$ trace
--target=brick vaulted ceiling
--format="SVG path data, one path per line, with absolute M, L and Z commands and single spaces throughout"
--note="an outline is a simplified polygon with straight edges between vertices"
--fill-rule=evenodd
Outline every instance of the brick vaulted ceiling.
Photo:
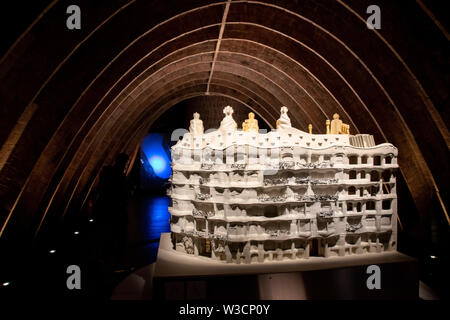
M 52 1 L 0 59 L 0 219 L 1 235 L 22 233 L 35 234 L 50 216 L 62 218 L 69 212 L 76 212 L 83 206 L 102 166 L 111 163 L 119 152 L 132 153 L 158 117 L 177 103 L 192 97 L 208 95 L 230 97 L 249 107 L 270 125 L 275 123 L 282 105 L 289 107 L 293 126 L 305 131 L 310 122 L 315 133 L 323 133 L 325 121 L 336 112 L 350 125 L 352 133 L 372 133 L 377 143 L 390 142 L 398 147 L 401 173 L 423 219 L 433 202 L 445 214 L 448 196 L 449 162 L 448 106 L 449 36 L 444 27 L 426 7 L 427 1 L 377 1 L 382 13 L 382 29 L 373 31 L 366 27 L 366 9 L 373 1 L 358 0 L 198 1 L 155 1 L 100 0 L 75 2 L 81 7 L 82 30 L 67 30 L 66 25 L 68 1 Z

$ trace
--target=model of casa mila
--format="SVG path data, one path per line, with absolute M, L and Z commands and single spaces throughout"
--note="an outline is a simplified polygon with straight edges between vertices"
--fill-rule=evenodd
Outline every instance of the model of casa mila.
M 232 117 L 233 109 L 229 106 L 224 109 L 225 116 L 219 129 L 205 134 L 198 112 L 191 121 L 190 131 L 172 149 L 171 208 L 171 236 L 174 249 L 188 254 L 204 256 L 230 263 L 248 263 L 307 258 L 311 256 L 329 257 L 383 252 L 396 250 L 397 224 L 397 209 L 395 171 L 397 167 L 397 149 L 389 143 L 375 145 L 372 135 L 349 135 L 349 125 L 343 123 L 335 113 L 331 122 L 326 120 L 326 134 L 311 134 L 311 124 L 308 133 L 292 128 L 286 107 L 281 107 L 281 115 L 276 124 L 277 129 L 265 134 L 259 133 L 258 123 L 251 112 L 239 131 Z

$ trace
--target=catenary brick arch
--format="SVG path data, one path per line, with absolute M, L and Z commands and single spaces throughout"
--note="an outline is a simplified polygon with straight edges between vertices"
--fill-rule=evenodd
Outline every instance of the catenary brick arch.
M 314 0 L 292 1 L 117 1 L 82 2 L 83 28 L 76 32 L 65 29 L 65 9 L 71 3 L 64 1 L 52 2 L 45 11 L 23 34 L 5 54 L 0 62 L 0 102 L 1 106 L 0 131 L 1 154 L 0 159 L 0 213 L 1 239 L 13 238 L 21 232 L 34 237 L 50 216 L 63 220 L 67 212 L 78 212 L 86 201 L 102 166 L 109 163 L 121 152 L 132 152 L 158 117 L 177 103 L 190 97 L 210 95 L 225 96 L 245 104 L 273 127 L 282 105 L 287 105 L 294 126 L 305 131 L 310 122 L 315 133 L 324 132 L 325 123 L 336 111 L 351 127 L 352 133 L 371 133 L 378 143 L 389 141 L 398 147 L 401 172 L 423 223 L 427 221 L 430 208 L 438 208 L 445 217 L 448 194 L 448 130 L 446 125 L 448 104 L 446 74 L 449 65 L 440 48 L 449 48 L 445 36 L 419 4 L 413 2 L 400 6 L 388 1 L 379 2 L 383 13 L 382 30 L 369 30 L 365 24 L 367 1 Z M 411 20 L 421 24 L 421 31 Z

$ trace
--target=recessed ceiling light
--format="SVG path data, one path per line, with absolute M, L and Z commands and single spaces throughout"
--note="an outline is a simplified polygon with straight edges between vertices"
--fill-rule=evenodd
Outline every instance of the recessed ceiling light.
M 10 285 L 10 282 L 5 282 L 1 284 L 3 285 L 1 286 L 4 286 L 5 287 Z
M 94 222 L 94 219 L 90 219 L 89 222 Z
M 74 234 L 77 235 L 79 234 L 79 231 L 75 231 Z
M 48 252 L 51 254 L 52 254 L 56 252 L 57 251 L 53 249 Z
M 430 258 L 432 259 L 436 259 L 437 257 L 433 255 L 431 255 Z

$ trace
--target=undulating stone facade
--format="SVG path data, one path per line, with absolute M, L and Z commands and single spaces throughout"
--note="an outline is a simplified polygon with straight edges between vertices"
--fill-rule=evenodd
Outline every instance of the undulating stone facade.
M 396 250 L 397 226 L 397 201 L 396 190 L 397 148 L 388 143 L 374 145 L 373 137 L 366 135 L 332 134 L 311 134 L 292 128 L 285 108 L 277 124 L 278 129 L 267 133 L 261 133 L 250 130 L 238 131 L 233 123 L 231 111 L 223 110 L 226 116 L 218 130 L 204 134 L 198 113 L 194 115 L 190 130 L 172 149 L 173 170 L 171 191 L 172 204 L 170 208 L 172 240 L 175 250 L 229 262 L 244 263 L 303 258 L 311 256 L 339 256 Z M 332 132 L 337 122 L 331 121 Z

